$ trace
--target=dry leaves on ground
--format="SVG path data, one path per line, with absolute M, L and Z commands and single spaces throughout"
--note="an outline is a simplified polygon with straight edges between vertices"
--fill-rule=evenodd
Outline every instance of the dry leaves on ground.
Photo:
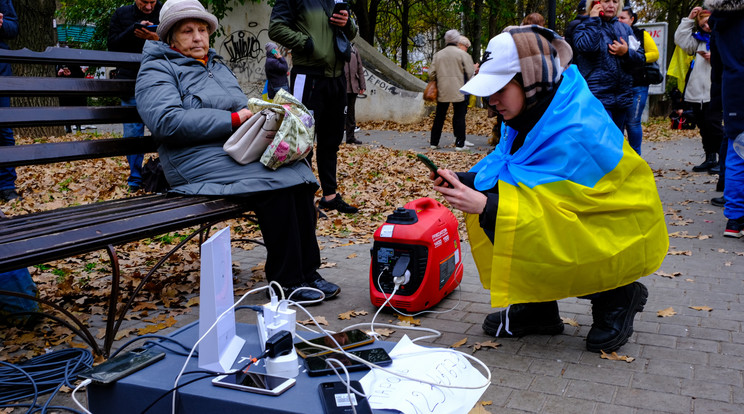
M 608 354 L 603 351 L 601 351 L 601 353 L 600 358 L 605 359 L 617 361 L 624 361 L 629 363 L 635 360 L 635 358 L 629 356 L 619 355 L 615 352 Z
M 352 318 L 353 317 L 367 315 L 368 313 L 367 311 L 361 310 L 353 310 L 345 312 L 344 312 L 338 315 L 338 319 L 344 320 L 348 320 Z
M 674 307 L 669 307 L 664 309 L 657 311 L 657 316 L 660 317 L 669 317 L 677 314 L 677 312 L 672 308 Z

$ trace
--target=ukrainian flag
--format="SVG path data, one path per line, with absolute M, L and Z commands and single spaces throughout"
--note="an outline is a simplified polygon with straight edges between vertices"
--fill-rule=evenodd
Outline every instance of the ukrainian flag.
M 493 244 L 479 226 L 478 215 L 466 214 L 466 222 L 473 254 L 484 288 L 490 289 L 492 307 L 503 307 L 517 303 L 541 302 L 596 293 L 628 284 L 659 269 L 668 249 L 668 236 L 662 208 L 651 168 L 628 144 L 599 101 L 593 96 L 576 67 L 571 65 L 563 75 L 563 79 L 548 109 L 526 138 L 523 146 L 512 155 L 510 149 L 517 132 L 506 127 L 506 136 L 495 150 L 471 169 L 476 174 L 475 185 L 480 191 L 499 186 L 499 203 Z

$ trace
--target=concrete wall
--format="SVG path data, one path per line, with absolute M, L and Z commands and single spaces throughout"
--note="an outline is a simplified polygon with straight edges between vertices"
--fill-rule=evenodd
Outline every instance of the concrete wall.
M 357 99 L 356 110 L 357 121 L 393 121 L 401 123 L 419 122 L 426 114 L 422 94 L 425 83 L 397 66 L 360 38 L 353 39 L 363 59 L 367 89 L 366 94 Z M 213 46 L 235 73 L 244 92 L 249 96 L 260 97 L 266 77 L 264 69 L 265 59 L 264 44 L 270 40 L 268 36 L 268 25 L 271 12 L 271 7 L 264 3 L 248 3 L 242 6 L 236 5 L 231 14 L 220 21 L 225 34 L 217 37 Z M 280 45 L 282 55 L 288 56 L 287 51 Z

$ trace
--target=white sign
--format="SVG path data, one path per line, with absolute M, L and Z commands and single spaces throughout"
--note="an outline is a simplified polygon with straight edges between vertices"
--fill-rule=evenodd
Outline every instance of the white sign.
M 649 95 L 661 95 L 665 93 L 667 58 L 667 40 L 668 24 L 665 22 L 654 22 L 656 23 L 638 24 L 636 26 L 645 30 L 651 37 L 654 41 L 659 51 L 659 58 L 657 61 L 661 72 L 664 77 L 664 81 L 659 84 L 649 86 Z M 641 41 L 643 39 L 637 39 Z

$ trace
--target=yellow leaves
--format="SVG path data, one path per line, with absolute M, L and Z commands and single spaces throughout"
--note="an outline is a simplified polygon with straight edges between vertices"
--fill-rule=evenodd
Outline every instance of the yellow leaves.
M 398 320 L 397 325 L 404 326 L 418 326 L 421 324 L 420 319 L 414 319 L 413 317 L 409 316 L 397 315 Z
M 194 306 L 199 305 L 200 301 L 200 297 L 198 296 L 194 296 L 186 302 L 185 307 L 190 307 Z
M 711 312 L 713 309 L 713 308 L 706 306 L 689 306 L 689 308 L 694 310 Z
M 319 325 L 323 325 L 327 326 L 329 325 L 327 319 L 323 316 L 315 316 L 315 319 Z M 308 319 L 304 320 L 298 321 L 296 322 L 298 323 L 305 326 L 310 325 L 315 325 L 315 321 L 314 323 L 312 319 Z
M 579 325 L 577 321 L 571 318 L 563 317 L 561 317 L 561 319 L 565 325 L 566 324 L 575 327 L 579 327 Z
M 616 361 L 624 361 L 629 363 L 635 360 L 635 358 L 629 356 L 619 355 L 615 352 L 608 354 L 603 351 L 601 351 L 600 359 L 606 359 Z
M 670 317 L 677 314 L 677 312 L 672 308 L 674 307 L 669 307 L 664 309 L 657 311 L 657 316 L 660 317 Z
M 142 335 L 154 333 L 172 326 L 177 322 L 174 317 L 169 317 L 160 323 L 148 325 L 143 328 L 138 329 L 137 334 Z
M 462 346 L 467 342 L 467 338 L 464 338 L 460 340 L 451 345 L 450 348 L 457 348 Z
M 673 279 L 677 277 L 682 275 L 682 273 L 680 272 L 667 273 L 662 271 L 658 271 L 653 274 L 668 278 Z
M 485 406 L 489 406 L 492 405 L 492 401 L 482 401 L 478 403 L 467 413 L 470 414 L 491 414 L 491 412 L 485 409 Z
M 350 259 L 352 259 L 356 257 L 357 257 L 357 253 L 352 253 L 345 258 Z
M 369 313 L 363 310 L 352 310 L 340 314 L 338 315 L 338 319 L 344 320 L 348 320 L 352 318 L 353 317 L 366 315 Z
M 478 342 L 473 345 L 469 346 L 472 350 L 472 354 L 483 348 L 490 348 L 494 349 L 500 346 L 502 344 L 488 340 L 483 342 Z M 452 348 L 457 348 L 461 347 L 467 343 L 468 338 L 466 337 L 456 342 L 449 347 Z
M 376 329 L 375 332 L 376 333 L 384 337 L 388 337 L 394 333 L 396 331 L 395 330 L 387 328 L 379 328 L 381 329 Z

